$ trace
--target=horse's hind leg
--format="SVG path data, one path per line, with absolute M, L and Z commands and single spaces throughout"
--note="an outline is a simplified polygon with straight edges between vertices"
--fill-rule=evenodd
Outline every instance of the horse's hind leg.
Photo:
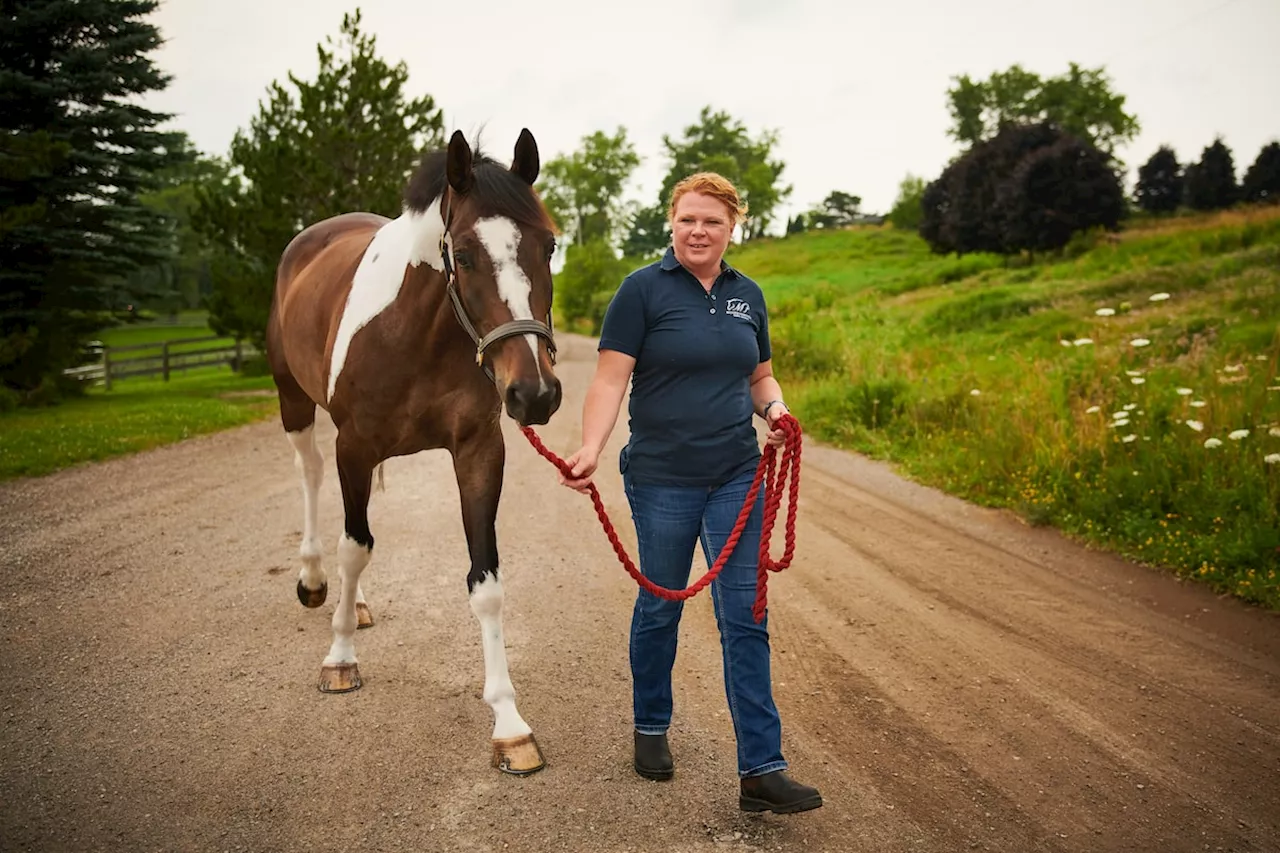
M 495 523 L 502 484 L 504 452 L 501 434 L 495 425 L 493 432 L 473 439 L 454 452 L 454 465 L 461 498 L 463 522 L 471 560 L 471 567 L 467 580 L 471 608 L 480 623 L 485 667 L 484 699 L 492 708 L 495 720 L 492 736 L 493 766 L 514 775 L 527 775 L 545 767 L 545 760 L 528 725 L 517 709 L 515 692 L 509 676 L 502 623 L 503 589 L 499 578 Z
M 323 480 L 323 457 L 317 445 L 314 432 L 316 405 L 297 384 L 289 373 L 276 373 L 275 378 L 278 389 L 282 422 L 289 440 L 295 451 L 295 465 L 301 476 L 304 509 L 303 530 L 299 551 L 302 562 L 296 589 L 298 597 L 302 604 L 310 608 L 318 607 L 325 602 L 327 594 L 327 579 L 322 564 L 322 545 L 318 529 L 318 493 Z
M 345 444 L 340 432 L 337 444 L 337 464 L 345 511 L 345 528 L 338 547 L 341 588 L 340 597 L 332 618 L 333 640 L 328 654 L 323 661 L 319 685 L 321 692 L 340 693 L 357 689 L 362 685 L 355 653 L 354 638 L 359 622 L 357 611 L 361 597 L 358 593 L 360 575 L 369 562 L 373 546 L 373 538 L 369 528 L 367 513 L 372 481 L 373 465 Z

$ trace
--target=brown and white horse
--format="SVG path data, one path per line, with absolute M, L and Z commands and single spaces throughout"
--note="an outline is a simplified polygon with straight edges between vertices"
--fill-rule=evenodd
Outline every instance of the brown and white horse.
M 443 447 L 452 454 L 470 560 L 467 584 L 471 609 L 480 623 L 485 665 L 484 699 L 494 710 L 493 764 L 506 772 L 526 775 L 545 765 L 529 725 L 518 711 L 506 660 L 502 622 L 503 597 L 495 525 L 503 479 L 505 447 L 500 426 L 502 407 L 520 425 L 545 424 L 561 404 L 561 387 L 553 372 L 555 347 L 550 322 L 555 226 L 532 187 L 541 166 L 535 140 L 526 128 L 519 137 L 509 169 L 472 150 L 460 132 L 455 132 L 446 150 L 428 154 L 406 187 L 403 213 L 395 220 L 368 213 L 346 213 L 308 226 L 289 243 L 279 262 L 266 342 L 283 421 L 303 483 L 304 526 L 297 594 L 304 605 L 317 608 L 326 600 L 327 584 L 317 526 L 317 500 L 324 464 L 314 433 L 315 406 L 324 407 L 337 427 L 335 452 L 346 520 L 337 550 L 341 594 L 332 619 L 333 642 L 322 664 L 319 690 L 342 693 L 361 687 L 354 644 L 355 629 L 373 624 L 359 581 L 374 546 L 367 513 L 374 470 L 385 459 Z

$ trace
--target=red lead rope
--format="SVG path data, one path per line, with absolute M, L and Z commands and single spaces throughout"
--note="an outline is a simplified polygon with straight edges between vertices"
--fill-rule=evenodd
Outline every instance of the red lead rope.
M 777 448 L 766 444 L 754 478 L 734 527 L 712 566 L 697 582 L 683 590 L 672 590 L 657 585 L 641 574 L 625 550 L 607 514 L 594 482 L 588 486 L 590 496 L 605 533 L 625 569 L 642 588 L 659 597 L 670 600 L 683 600 L 693 597 L 716 578 L 735 548 L 756 500 L 762 483 L 767 487 L 758 560 L 757 594 L 752 613 L 757 624 L 764 618 L 767 602 L 767 572 L 777 572 L 790 567 L 794 552 L 802 434 L 799 422 L 791 414 L 784 414 L 774 426 L 786 433 L 780 464 L 777 459 Z M 785 526 L 785 547 L 783 557 L 775 562 L 769 555 L 771 535 L 789 474 L 790 475 L 788 508 Z M 567 477 L 571 477 L 571 470 L 565 461 L 546 448 L 534 431 L 528 426 L 520 428 L 535 450 L 554 465 Z

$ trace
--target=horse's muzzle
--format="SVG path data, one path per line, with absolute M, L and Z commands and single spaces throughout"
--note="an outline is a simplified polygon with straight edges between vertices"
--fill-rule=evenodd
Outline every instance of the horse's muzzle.
M 548 423 L 551 417 L 558 409 L 562 400 L 562 391 L 560 381 L 553 376 L 543 376 L 536 379 L 521 379 L 513 381 L 507 385 L 504 397 L 507 413 L 521 426 L 542 425 Z

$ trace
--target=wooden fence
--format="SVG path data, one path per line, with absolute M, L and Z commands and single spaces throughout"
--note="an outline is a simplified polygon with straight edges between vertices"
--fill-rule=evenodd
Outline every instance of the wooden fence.
M 99 356 L 99 361 L 66 370 L 66 374 L 82 380 L 102 384 L 109 391 L 114 381 L 128 377 L 161 375 L 164 381 L 169 381 L 171 374 L 196 368 L 227 364 L 238 371 L 246 358 L 256 354 L 256 348 L 238 339 L 232 344 L 220 343 L 226 339 L 214 336 L 170 340 L 161 342 L 112 347 L 96 342 L 90 346 Z M 149 351 L 146 355 L 128 356 L 128 354 Z M 200 344 L 217 344 L 204 347 L 188 348 Z

